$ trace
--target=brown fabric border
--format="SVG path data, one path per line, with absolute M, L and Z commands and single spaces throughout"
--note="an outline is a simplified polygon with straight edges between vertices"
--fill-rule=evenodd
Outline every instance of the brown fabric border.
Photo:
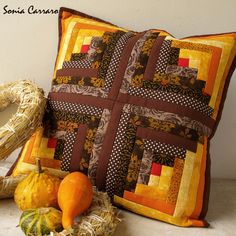
M 77 77 L 75 76 L 97 77 L 98 70 L 96 69 L 81 69 L 69 68 L 65 69 L 66 68 L 58 70 L 57 69 L 56 75 L 57 77 L 62 76 L 72 76 Z
M 161 47 L 162 44 L 165 38 L 165 36 L 159 36 L 154 43 L 153 47 L 152 47 L 150 55 L 148 61 L 145 71 L 144 76 L 144 80 L 153 80 L 154 74 L 155 74 L 156 62 L 158 59 Z
M 153 139 L 160 142 L 167 144 L 173 145 L 179 147 L 184 148 L 193 152 L 196 152 L 197 148 L 197 143 L 198 142 L 194 141 L 180 137 L 177 136 L 172 134 L 159 131 L 145 128 L 143 127 L 139 127 L 138 126 L 136 135 L 144 139 Z
M 77 133 L 74 147 L 72 153 L 70 167 L 70 172 L 77 171 L 78 171 L 79 163 L 80 163 L 83 149 L 86 136 L 88 128 L 87 125 L 83 124 L 80 124 L 78 128 L 78 132 Z
M 48 96 L 48 98 L 53 100 L 60 101 L 68 102 L 73 103 L 79 103 L 88 105 L 95 106 L 102 108 L 111 110 L 113 107 L 114 101 L 98 97 L 83 95 L 72 93 L 62 93 L 50 92 Z
M 180 39 L 180 40 L 187 39 L 195 38 L 199 37 L 203 37 L 218 36 L 225 35 L 236 34 L 236 32 L 234 31 L 231 32 L 219 33 L 206 34 L 202 35 L 193 35 L 181 38 Z
M 200 220 L 204 220 L 206 216 L 208 210 L 210 194 L 211 178 L 211 160 L 209 151 L 210 149 L 210 141 L 208 141 L 207 146 L 207 153 L 206 162 L 205 179 L 205 184 L 204 188 L 203 201 L 201 213 L 200 212 L 199 218 Z M 209 224 L 208 225 L 209 227 Z

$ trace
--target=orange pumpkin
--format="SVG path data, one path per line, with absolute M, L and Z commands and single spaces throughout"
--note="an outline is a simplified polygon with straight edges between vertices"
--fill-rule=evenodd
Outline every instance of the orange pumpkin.
M 88 209 L 92 201 L 93 193 L 92 185 L 90 181 L 87 176 L 79 172 L 75 172 L 68 174 L 62 181 L 59 187 L 58 194 L 58 204 L 62 211 L 62 224 L 65 230 L 69 228 L 73 225 L 74 219 L 77 215 L 78 216 Z

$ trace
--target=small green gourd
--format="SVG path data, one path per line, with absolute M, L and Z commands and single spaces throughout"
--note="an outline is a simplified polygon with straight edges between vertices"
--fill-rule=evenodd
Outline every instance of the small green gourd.
M 22 230 L 25 234 L 27 236 L 43 236 L 50 235 L 50 232 L 53 231 L 59 232 L 63 230 L 62 223 L 62 212 L 52 207 L 47 207 L 45 208 L 30 209 L 23 212 L 20 218 L 20 222 L 19 224 Z

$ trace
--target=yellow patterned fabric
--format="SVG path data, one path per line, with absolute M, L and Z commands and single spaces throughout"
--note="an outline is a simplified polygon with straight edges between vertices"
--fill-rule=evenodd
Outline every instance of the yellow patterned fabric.
M 167 32 L 158 30 L 147 30 L 143 32 L 135 32 L 115 26 L 109 23 L 73 10 L 62 8 L 60 12 L 60 44 L 43 125 L 32 137 L 23 149 L 13 175 L 27 172 L 34 167 L 36 156 L 41 158 L 43 167 L 60 176 L 73 171 L 80 171 L 87 174 L 97 188 L 106 191 L 116 204 L 139 214 L 180 226 L 198 226 L 203 227 L 209 225 L 204 219 L 207 209 L 209 190 L 209 142 L 215 131 L 219 120 L 230 77 L 235 67 L 236 41 L 236 33 L 195 36 L 177 40 Z

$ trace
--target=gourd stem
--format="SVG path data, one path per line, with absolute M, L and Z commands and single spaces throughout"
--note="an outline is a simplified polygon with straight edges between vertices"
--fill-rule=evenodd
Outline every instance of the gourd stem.
M 36 162 L 37 170 L 38 173 L 43 173 L 42 167 L 41 166 L 41 162 L 40 158 L 36 158 Z

